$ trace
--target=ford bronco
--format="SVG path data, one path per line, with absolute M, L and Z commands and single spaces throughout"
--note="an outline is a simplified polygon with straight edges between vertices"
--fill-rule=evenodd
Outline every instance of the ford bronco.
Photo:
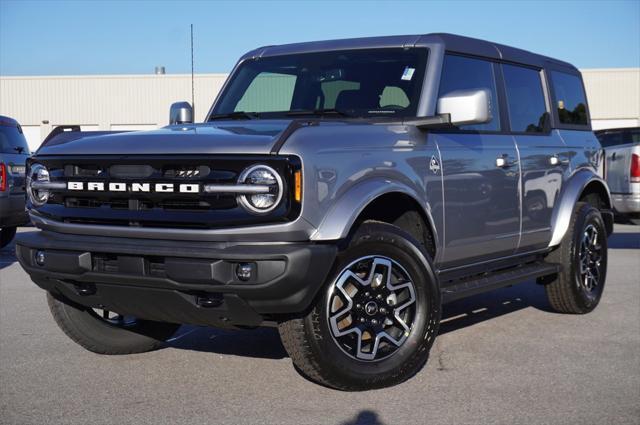
M 607 264 L 607 237 L 612 231 L 611 198 L 602 174 L 603 152 L 591 129 L 588 106 L 580 73 L 573 65 L 514 48 L 455 35 L 432 34 L 327 41 L 263 47 L 241 57 L 202 123 L 193 123 L 191 105 L 181 102 L 170 107 L 170 126 L 153 131 L 95 135 L 58 127 L 28 163 L 28 192 L 31 221 L 41 230 L 18 235 L 17 257 L 34 282 L 45 290 L 54 320 L 73 341 L 98 354 L 123 354 L 149 351 L 171 337 L 181 324 L 227 327 L 277 326 L 284 345 L 297 369 L 316 382 L 347 391 L 389 386 L 410 378 L 424 365 L 438 331 L 443 303 L 535 278 L 545 289 L 551 307 L 559 312 L 581 314 L 595 309 L 603 293 Z

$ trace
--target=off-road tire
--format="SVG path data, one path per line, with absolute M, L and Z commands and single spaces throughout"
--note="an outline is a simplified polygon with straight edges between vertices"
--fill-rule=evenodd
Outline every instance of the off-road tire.
M 598 209 L 587 203 L 580 202 L 576 204 L 567 233 L 559 247 L 546 258 L 548 262 L 562 264 L 562 271 L 556 275 L 546 278 L 542 282 L 545 286 L 546 293 L 551 306 L 555 311 L 563 313 L 584 314 L 592 311 L 598 304 L 601 298 L 606 280 L 607 260 L 607 236 L 605 224 Z M 601 272 L 598 284 L 594 289 L 595 293 L 588 292 L 580 282 L 580 269 L 579 248 L 585 229 L 591 224 L 597 229 L 599 236 L 599 242 L 602 246 Z
M 441 310 L 440 292 L 429 255 L 419 242 L 398 227 L 384 223 L 367 221 L 360 226 L 351 239 L 347 247 L 339 253 L 325 285 L 320 291 L 311 310 L 306 316 L 285 321 L 278 326 L 283 344 L 297 369 L 308 378 L 326 386 L 342 390 L 353 391 L 385 387 L 397 384 L 411 377 L 421 369 L 427 360 L 430 349 L 438 332 Z M 348 356 L 333 339 L 327 318 L 329 290 L 345 267 L 357 259 L 369 255 L 380 255 L 394 260 L 404 268 L 414 284 L 416 297 L 416 314 L 408 337 L 395 353 L 386 358 L 367 362 Z
M 5 227 L 0 229 L 0 248 L 4 248 L 6 246 L 12 241 L 15 236 L 17 229 L 14 225 L 13 227 Z
M 89 351 L 100 354 L 111 355 L 133 354 L 151 351 L 159 348 L 176 332 L 180 325 L 176 324 L 139 320 L 129 326 L 116 326 L 102 320 L 88 308 L 76 304 L 60 296 L 47 293 L 47 299 L 49 307 L 54 319 L 62 331 L 75 342 Z

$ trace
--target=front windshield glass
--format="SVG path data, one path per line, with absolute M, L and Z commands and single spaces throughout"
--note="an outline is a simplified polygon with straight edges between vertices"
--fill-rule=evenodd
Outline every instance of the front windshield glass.
M 415 117 L 425 70 L 427 54 L 426 49 L 385 48 L 298 54 L 251 59 L 244 62 L 235 73 L 209 119 L 234 118 L 241 119 L 274 118 L 309 115 L 360 117 Z

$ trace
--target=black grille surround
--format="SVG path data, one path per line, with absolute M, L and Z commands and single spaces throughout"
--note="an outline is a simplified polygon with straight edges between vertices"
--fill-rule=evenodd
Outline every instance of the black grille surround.
M 43 156 L 31 158 L 27 164 L 39 163 L 47 167 L 52 182 L 83 182 L 87 182 L 127 183 L 127 192 L 52 190 L 48 203 L 35 209 L 30 203 L 28 207 L 49 218 L 69 223 L 146 227 L 206 229 L 282 223 L 295 220 L 300 215 L 301 205 L 293 199 L 294 173 L 302 168 L 300 159 L 293 156 L 227 155 L 205 156 L 180 155 L 170 156 L 111 155 L 107 156 Z M 130 191 L 129 183 L 155 183 L 192 184 L 236 184 L 239 176 L 247 167 L 263 163 L 276 170 L 282 177 L 284 185 L 283 199 L 275 210 L 263 215 L 258 215 L 248 212 L 237 202 L 235 193 L 204 193 L 152 192 L 146 193 Z

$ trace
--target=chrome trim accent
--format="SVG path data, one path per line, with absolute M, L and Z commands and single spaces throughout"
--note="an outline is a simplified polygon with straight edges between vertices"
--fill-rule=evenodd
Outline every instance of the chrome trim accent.
M 226 193 L 249 194 L 254 194 L 269 193 L 271 187 L 264 185 L 233 184 L 221 185 L 223 184 L 207 184 L 203 186 L 204 192 L 211 193 Z
M 67 188 L 67 184 L 64 182 L 50 182 L 38 181 L 35 181 L 31 182 L 30 187 L 36 190 L 64 190 Z
M 266 187 L 268 189 L 266 193 L 269 192 L 270 186 L 260 185 L 248 185 L 244 182 L 251 173 L 259 169 L 265 169 L 275 177 L 277 188 L 277 196 L 272 206 L 264 209 L 260 209 L 251 204 L 251 202 L 247 199 L 245 195 L 240 194 L 237 198 L 238 203 L 249 212 L 258 215 L 269 213 L 278 207 L 283 198 L 284 186 L 282 178 L 276 170 L 266 165 L 260 164 L 256 164 L 245 169 L 238 178 L 238 186 L 245 186 L 250 187 L 252 186 L 260 188 Z M 249 194 L 254 193 L 264 193 L 266 192 L 244 192 Z

